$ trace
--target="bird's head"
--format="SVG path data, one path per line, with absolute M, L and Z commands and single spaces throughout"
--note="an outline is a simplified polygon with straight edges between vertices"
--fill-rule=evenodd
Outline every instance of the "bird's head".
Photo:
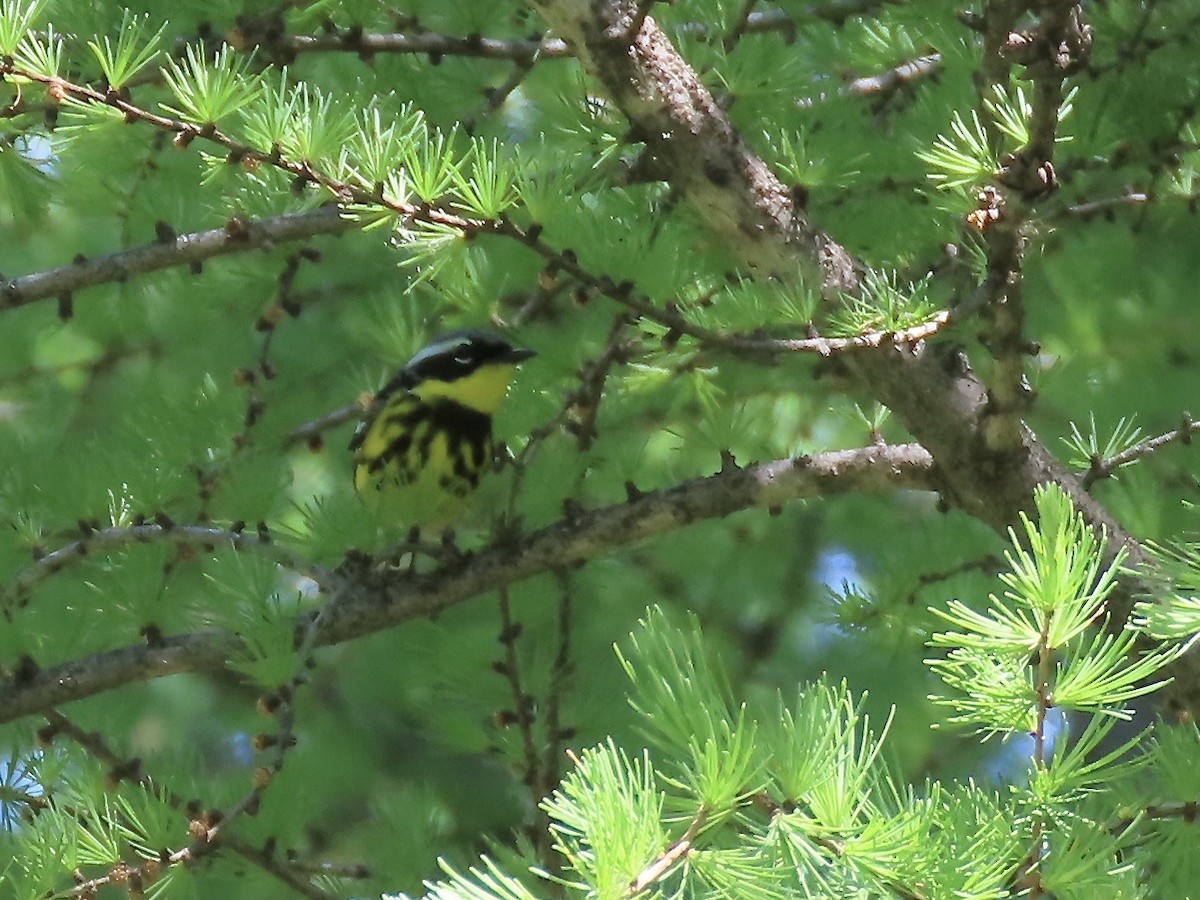
M 505 394 L 518 365 L 534 355 L 534 351 L 514 346 L 496 334 L 478 328 L 450 333 L 438 338 L 420 351 L 406 364 L 403 373 L 409 391 L 425 400 L 446 399 L 488 415 L 494 413 Z

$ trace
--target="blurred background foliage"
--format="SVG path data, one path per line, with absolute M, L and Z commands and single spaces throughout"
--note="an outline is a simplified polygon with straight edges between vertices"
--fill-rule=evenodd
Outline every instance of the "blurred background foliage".
M 0 311 L 0 582 L 11 585 L 39 554 L 77 538 L 82 523 L 118 524 L 162 514 L 177 522 L 264 523 L 289 552 L 327 565 L 383 539 L 352 496 L 347 446 L 356 404 L 437 332 L 489 322 L 534 349 L 497 421 L 498 434 L 528 464 L 491 477 L 458 533 L 463 546 L 480 546 L 506 516 L 534 529 L 558 519 L 567 500 L 588 506 L 621 502 L 627 480 L 646 491 L 716 471 L 723 450 L 744 464 L 871 442 L 874 406 L 821 358 L 741 359 L 646 322 L 616 325 L 625 310 L 577 285 L 520 244 L 494 235 L 437 243 L 387 220 L 382 227 L 234 254 Z M 733 278 L 734 264 L 647 163 L 626 123 L 570 58 L 492 59 L 461 53 L 368 52 L 362 38 L 375 33 L 527 41 L 544 27 L 525 3 L 454 0 L 128 3 L 53 0 L 38 6 L 33 34 L 62 38 L 61 76 L 104 91 L 103 57 L 87 44 L 126 35 L 153 54 L 127 84 L 133 104 L 155 114 L 183 108 L 160 69 L 220 49 L 250 99 L 217 122 L 231 137 L 266 151 L 264 118 L 291 102 L 290 146 L 317 170 L 336 176 L 367 115 L 422 125 L 427 171 L 472 152 L 516 161 L 514 219 L 542 225 L 546 242 L 660 303 L 676 302 L 704 327 L 799 336 L 828 322 L 813 300 Z M 538 739 L 561 748 L 590 746 L 615 733 L 634 746 L 624 678 L 612 650 L 650 603 L 695 613 L 740 696 L 761 697 L 822 675 L 845 680 L 881 721 L 897 705 L 888 751 L 909 780 L 990 772 L 992 748 L 930 727 L 935 680 L 922 662 L 934 622 L 927 606 L 986 600 L 1002 539 L 929 495 L 845 496 L 706 522 L 511 589 L 520 676 L 540 715 L 553 702 L 563 733 Z M 1026 262 L 1028 334 L 1042 345 L 1029 373 L 1039 395 L 1029 425 L 1066 457 L 1073 426 L 1102 440 L 1125 418 L 1149 435 L 1172 429 L 1196 398 L 1200 221 L 1195 217 L 1196 113 L 1200 76 L 1190 35 L 1200 6 L 1116 0 L 1087 7 L 1096 36 L 1055 161 L 1063 188 L 1040 206 Z M 779 177 L 806 186 L 811 217 L 870 264 L 909 283 L 934 269 L 939 304 L 969 279 L 971 244 L 961 225 L 972 196 L 939 189 L 919 155 L 975 107 L 979 43 L 953 3 L 758 2 L 753 11 L 791 22 L 726 41 L 744 4 L 730 0 L 680 0 L 652 11 Z M 512 684 L 492 667 L 504 654 L 497 598 L 484 594 L 429 620 L 322 651 L 296 706 L 296 747 L 240 834 L 253 845 L 269 838 L 305 859 L 370 860 L 378 889 L 417 889 L 440 853 L 460 863 L 533 819 L 522 732 L 511 724 Z M 43 85 L 8 76 L 0 85 L 0 270 L 9 279 L 226 223 L 318 207 L 330 194 L 267 165 L 241 165 L 201 138 L 184 147 L 161 129 L 55 99 Z M 43 583 L 0 624 L 0 660 L 29 655 L 42 667 L 140 641 L 149 627 L 169 636 L 215 625 L 264 630 L 263 573 L 236 553 L 147 543 L 93 556 Z M 173 792 L 218 807 L 242 794 L 253 775 L 260 685 L 234 672 L 210 678 L 177 675 L 86 700 L 68 710 Z M 1194 451 L 1159 453 L 1095 490 L 1139 538 L 1166 538 L 1195 523 L 1183 503 L 1198 496 Z M 258 870 L 221 858 L 203 873 L 205 896 L 267 896 L 281 888 Z M 936 53 L 932 73 L 867 96 L 847 88 L 854 81 Z M 595 411 L 569 400 L 615 335 L 622 348 Z M 18 760 L 32 749 L 37 719 L 4 726 L 1 739 Z M 344 421 L 307 443 L 296 430 L 339 409 Z M 986 368 L 970 324 L 949 336 Z M 883 416 L 882 437 L 903 441 L 903 429 Z

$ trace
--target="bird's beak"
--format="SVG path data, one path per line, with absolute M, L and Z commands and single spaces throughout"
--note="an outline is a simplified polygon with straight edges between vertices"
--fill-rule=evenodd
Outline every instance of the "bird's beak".
M 536 355 L 535 351 L 527 348 L 513 347 L 504 354 L 503 361 L 514 365 L 518 365 L 528 359 Z

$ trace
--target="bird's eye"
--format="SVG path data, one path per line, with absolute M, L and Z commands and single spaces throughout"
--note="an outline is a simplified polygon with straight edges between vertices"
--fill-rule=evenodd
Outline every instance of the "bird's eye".
M 463 354 L 459 354 L 454 356 L 454 362 L 461 366 L 466 366 L 470 364 L 471 360 L 469 356 Z

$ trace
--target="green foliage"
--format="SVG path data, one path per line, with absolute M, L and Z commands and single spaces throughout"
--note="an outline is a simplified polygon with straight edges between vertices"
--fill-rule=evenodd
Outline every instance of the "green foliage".
M 439 131 L 426 129 L 422 139 L 406 143 L 403 147 L 401 157 L 408 182 L 417 197 L 426 202 L 434 202 L 440 199 L 457 183 L 462 183 L 461 169 L 465 161 L 455 159 L 452 149 L 458 138 L 456 134 L 444 134 Z
M 979 613 L 961 601 L 951 601 L 946 610 L 934 611 L 956 630 L 934 634 L 930 645 L 949 649 L 946 657 L 930 663 L 956 695 L 937 700 L 956 711 L 950 721 L 971 725 L 988 735 L 1039 729 L 1049 702 L 1062 709 L 1127 717 L 1126 703 L 1163 685 L 1151 679 L 1174 658 L 1171 652 L 1135 653 L 1136 633 L 1127 629 L 1115 634 L 1095 630 L 1096 623 L 1104 623 L 1104 606 L 1113 588 L 1123 554 L 1103 569 L 1102 543 L 1073 508 L 1065 493 L 1055 486 L 1040 486 L 1036 492 L 1038 523 L 1024 517 L 1024 541 L 1012 534 L 1013 549 L 1005 553 L 1012 570 L 1000 576 L 1007 589 L 1002 598 L 991 594 L 988 613 Z M 1038 670 L 1030 670 L 1029 655 L 1039 656 Z
M 765 897 L 810 896 L 836 883 L 843 890 L 904 892 L 919 883 L 924 897 L 1001 897 L 1027 853 L 1039 858 L 1045 889 L 1073 892 L 1129 876 L 1136 866 L 1118 861 L 1133 848 L 1134 822 L 1115 828 L 1103 817 L 1120 813 L 1095 798 L 1116 784 L 1130 786 L 1145 767 L 1173 767 L 1172 796 L 1192 796 L 1197 786 L 1180 763 L 1198 752 L 1194 728 L 1153 747 L 1143 736 L 1107 746 L 1116 719 L 1106 713 L 1155 686 L 1148 679 L 1172 657 L 1169 652 L 1150 653 L 1133 662 L 1107 653 L 1111 638 L 1088 641 L 1048 685 L 1029 684 L 1019 670 L 1013 677 L 1031 707 L 1052 696 L 1055 708 L 1094 712 L 1077 738 L 1055 740 L 1052 753 L 1034 756 L 1027 780 L 1011 786 L 1008 801 L 975 786 L 930 782 L 920 791 L 900 788 L 882 759 L 889 728 L 876 735 L 846 688 L 820 683 L 801 688 L 792 702 L 777 694 L 773 708 L 733 703 L 726 673 L 711 661 L 697 622 L 672 627 L 662 610 L 652 609 L 617 656 L 631 684 L 630 702 L 655 750 L 633 758 L 610 739 L 580 754 L 573 770 L 544 805 L 564 869 L 548 877 L 574 896 L 620 896 L 631 886 L 688 896 L 738 884 Z M 1012 570 L 1001 575 L 1011 608 L 992 596 L 988 614 L 971 614 L 957 601 L 945 617 L 963 630 L 935 635 L 934 645 L 951 647 L 950 662 L 933 661 L 933 668 L 954 687 L 966 651 L 988 652 L 999 661 L 1052 649 L 1070 657 L 1069 645 L 1092 627 L 1111 586 L 1115 567 L 1100 571 L 1100 545 L 1057 487 L 1038 489 L 1038 525 L 1026 521 L 1026 540 L 1008 555 Z M 1018 721 L 1008 719 L 1008 705 L 988 694 L 944 701 L 959 713 L 948 720 L 1006 734 L 1046 733 L 1046 704 Z M 528 897 L 527 888 L 486 860 L 468 876 L 447 868 L 451 881 L 430 885 L 429 897 Z M 1134 669 L 1145 689 L 1130 691 Z
M 992 151 L 986 131 L 977 112 L 972 111 L 968 119 L 956 112 L 950 123 L 951 135 L 939 134 L 931 149 L 920 152 L 917 156 L 933 170 L 929 176 L 940 189 L 948 190 L 969 187 L 991 176 L 999 166 L 997 154 Z
M 34 33 L 27 33 L 14 53 L 15 58 L 19 65 L 41 75 L 48 77 L 57 76 L 61 71 L 64 48 L 62 37 L 55 33 L 52 25 L 48 25 L 44 36 Z
M 518 198 L 517 184 L 519 176 L 519 165 L 509 156 L 503 152 L 498 142 L 494 141 L 490 145 L 474 140 L 465 162 L 453 170 L 452 176 L 457 197 L 469 214 L 482 219 L 495 220 L 515 204 Z
M 1174 427 L 1195 398 L 1197 117 L 1192 5 L 1117 1 L 1080 7 L 1096 38 L 1089 59 L 1065 73 L 1053 155 L 1058 191 L 1023 199 L 1015 261 L 963 217 L 1030 141 L 1042 76 L 1010 55 L 990 59 L 961 5 L 683 0 L 649 10 L 741 137 L 813 226 L 853 252 L 866 289 L 847 298 L 809 278 L 747 266 L 732 242 L 766 239 L 736 204 L 692 207 L 695 190 L 721 192 L 722 170 L 685 185 L 650 149 L 657 142 L 575 57 L 514 51 L 555 30 L 526 2 L 186 0 L 176 3 L 0 0 L 0 457 L 0 707 L 42 685 L 66 727 L 27 714 L 0 730 L 0 898 L 84 895 L 123 866 L 140 868 L 145 896 L 293 896 L 279 872 L 338 896 L 541 897 L 642 896 L 1002 898 L 1015 895 L 1175 898 L 1194 890 L 1200 737 L 1194 725 L 1147 721 L 1168 665 L 1200 635 L 1200 547 L 1194 542 L 1195 450 L 1171 445 L 1104 480 L 1095 467 Z M 742 491 L 774 486 L 773 470 L 732 468 L 881 443 L 928 442 L 944 489 L 947 460 L 966 460 L 984 485 L 1005 465 L 982 448 L 994 407 L 963 429 L 918 433 L 852 379 L 868 358 L 731 351 L 738 341 L 856 336 L 914 328 L 952 307 L 953 330 L 878 354 L 911 354 L 995 384 L 994 308 L 952 306 L 1002 278 L 1021 287 L 1021 367 L 1036 389 L 1021 420 L 1031 434 L 1060 435 L 1092 498 L 1149 550 L 1149 564 L 1128 573 L 1059 493 L 1044 488 L 1004 548 L 953 492 L 885 491 L 824 496 L 709 522 L 673 506 L 657 539 L 606 548 L 584 565 L 513 582 L 504 614 L 482 580 L 429 619 L 405 605 L 485 545 L 521 555 L 540 528 L 571 529 L 579 513 L 724 472 Z M 411 560 L 393 522 L 366 509 L 351 489 L 346 445 L 359 411 L 410 355 L 440 331 L 484 324 L 536 349 L 495 420 L 505 452 L 456 531 L 461 554 Z M 308 628 L 330 593 L 345 584 L 380 586 L 349 631 L 403 624 L 351 641 Z M 334 202 L 346 218 L 340 235 L 264 237 L 257 221 Z M 233 811 L 198 863 L 184 857 L 198 827 Z M 70 693 L 92 666 L 118 673 L 82 700 Z M 378 49 L 386 35 L 427 47 Z M 223 240 L 224 256 L 188 255 Z M 958 398 L 980 411 L 985 391 Z
M 518 880 L 502 872 L 492 860 L 484 858 L 478 866 L 472 866 L 466 873 L 462 873 L 443 863 L 444 870 L 449 878 L 448 882 L 429 884 L 429 900 L 533 900 L 537 897 Z
M 220 575 L 209 575 L 214 587 L 228 601 L 215 609 L 211 616 L 214 624 L 220 624 L 246 641 L 243 652 L 230 660 L 231 666 L 267 692 L 284 686 L 301 665 L 296 659 L 297 641 L 295 618 L 302 605 L 297 591 L 279 585 L 280 575 L 275 565 L 267 560 L 247 560 L 237 555 L 230 565 L 217 568 Z
M 1071 423 L 1071 436 L 1063 439 L 1073 453 L 1068 460 L 1069 465 L 1077 469 L 1086 470 L 1094 464 L 1113 458 L 1134 447 L 1143 440 L 1144 434 L 1141 428 L 1135 424 L 1133 419 L 1122 416 L 1116 423 L 1108 437 L 1102 439 L 1097 429 L 1094 417 L 1091 419 L 1089 431 L 1085 436 L 1076 423 Z M 1131 465 L 1137 461 L 1136 458 L 1123 463 L 1121 467 Z
M 14 55 L 20 45 L 31 37 L 30 31 L 41 15 L 46 5 L 45 0 L 0 0 L 0 55 Z
M 566 777 L 557 791 L 542 806 L 551 818 L 556 850 L 563 855 L 579 882 L 568 882 L 568 886 L 600 896 L 613 896 L 635 881 L 647 859 L 651 859 L 667 842 L 662 823 L 664 798 L 659 790 L 648 755 L 632 760 L 610 742 L 584 752 L 575 770 Z
M 950 134 L 940 133 L 930 149 L 921 151 L 916 156 L 931 168 L 929 177 L 940 190 L 962 191 L 978 185 L 999 171 L 1002 161 L 1030 143 L 1029 123 L 1033 108 L 1020 84 L 1009 90 L 997 84 L 983 104 L 987 117 L 982 119 L 978 111 L 972 111 L 968 117 L 956 112 L 951 119 Z M 1056 112 L 1059 124 L 1070 115 L 1076 94 L 1073 89 L 1064 99 Z M 1054 139 L 1059 142 L 1069 141 L 1070 137 L 1060 133 Z M 992 129 L 1000 134 L 993 136 Z
M 1147 547 L 1151 555 L 1145 572 L 1158 587 L 1155 596 L 1138 604 L 1136 612 L 1139 627 L 1156 639 L 1183 643 L 1183 649 L 1190 648 L 1200 630 L 1200 542 L 1186 541 L 1167 545 L 1148 542 Z
M 99 64 L 109 87 L 115 90 L 123 89 L 127 82 L 151 64 L 158 57 L 160 40 L 166 28 L 165 24 L 152 33 L 149 32 L 149 16 L 137 17 L 126 10 L 115 41 L 106 35 L 99 39 L 88 41 L 87 45 Z
M 348 153 L 348 168 L 354 175 L 361 187 L 368 190 L 393 178 L 402 178 L 401 173 L 393 173 L 394 162 L 401 158 L 410 143 L 422 136 L 423 116 L 408 103 L 395 110 L 388 110 L 386 114 L 377 104 L 362 111 L 361 126 L 355 131 L 352 146 Z M 383 194 L 395 204 L 406 203 L 407 190 L 397 190 Z
M 937 304 L 929 295 L 928 279 L 901 288 L 897 272 L 870 271 L 864 279 L 864 290 L 861 296 L 846 297 L 843 307 L 831 317 L 831 333 L 836 336 L 852 336 L 863 333 L 900 331 L 917 325 L 928 319 L 937 310 Z
M 165 79 L 175 96 L 178 106 L 164 106 L 167 111 L 187 121 L 203 125 L 215 124 L 251 103 L 261 91 L 260 79 L 250 74 L 251 60 L 234 56 L 228 46 L 222 47 L 211 61 L 205 59 L 198 48 L 190 45 L 182 62 L 171 59 L 162 71 Z
M 659 751 L 632 757 L 610 740 L 580 753 L 577 765 L 543 806 L 565 869 L 551 878 L 575 895 L 618 896 L 636 882 L 646 890 L 661 883 L 687 893 L 746 883 L 760 885 L 766 896 L 789 896 L 808 877 L 827 877 L 833 869 L 865 886 L 896 876 L 896 856 L 928 818 L 932 805 L 921 801 L 913 815 L 903 809 L 915 801 L 897 796 L 879 759 L 883 736 L 875 737 L 844 686 L 815 685 L 800 692 L 793 704 L 776 697 L 777 715 L 742 704 L 735 717 L 728 707 L 726 673 L 704 659 L 704 641 L 694 620 L 684 629 L 672 627 L 660 610 L 652 609 L 619 657 L 632 686 L 631 703 Z M 508 897 L 516 882 L 502 886 L 494 867 L 470 880 L 452 872 L 451 882 L 432 886 L 428 896 Z M 670 854 L 686 840 L 682 853 Z

